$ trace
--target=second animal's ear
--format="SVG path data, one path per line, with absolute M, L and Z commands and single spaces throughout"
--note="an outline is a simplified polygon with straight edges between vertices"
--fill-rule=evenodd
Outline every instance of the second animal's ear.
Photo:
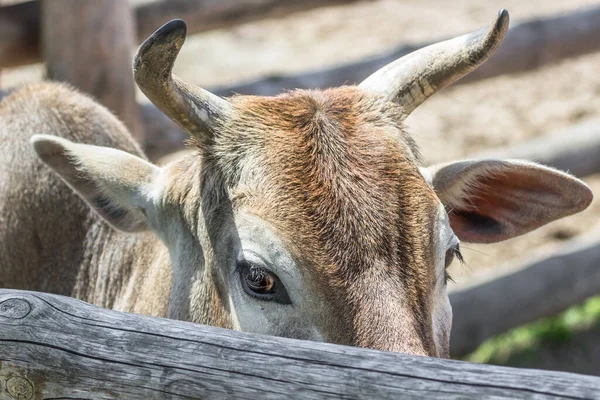
M 48 165 L 103 218 L 116 228 L 124 231 L 131 232 L 146 230 L 148 226 L 146 217 L 148 208 L 152 207 L 152 182 L 160 169 L 145 160 L 120 150 L 83 144 L 77 144 L 65 139 L 48 135 L 34 135 L 31 139 L 32 145 L 42 161 Z
M 448 212 L 451 226 L 457 236 L 465 242 L 491 243 L 511 238 L 526 233 L 557 219 L 577 213 L 587 208 L 593 199 L 593 194 L 589 187 L 580 180 L 566 173 L 531 162 L 512 160 L 466 160 L 429 167 L 423 171 L 424 176 L 429 180 Z

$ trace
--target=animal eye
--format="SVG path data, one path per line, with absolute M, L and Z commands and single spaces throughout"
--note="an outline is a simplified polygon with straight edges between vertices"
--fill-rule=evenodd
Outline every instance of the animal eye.
M 454 260 L 455 256 L 455 254 L 452 248 L 451 248 L 447 250 L 445 258 L 445 267 L 446 269 L 451 265 Z
M 456 244 L 448 249 L 446 253 L 445 262 L 445 268 L 448 268 L 454 260 L 456 258 L 462 263 L 464 263 L 464 259 L 460 251 L 460 249 L 459 244 Z
M 460 251 L 459 243 L 449 248 L 446 253 L 445 260 L 445 269 L 444 273 L 446 282 L 453 281 L 452 277 L 448 274 L 447 270 L 456 257 L 461 263 L 464 263 L 464 259 Z
M 248 270 L 244 277 L 245 282 L 249 289 L 255 293 L 263 295 L 273 293 L 275 288 L 275 279 L 273 275 L 265 271 L 264 269 L 252 266 Z
M 283 285 L 277 276 L 265 268 L 257 266 L 245 260 L 238 262 L 238 268 L 243 289 L 248 295 L 261 300 L 275 301 L 284 304 L 290 304 L 289 297 Z

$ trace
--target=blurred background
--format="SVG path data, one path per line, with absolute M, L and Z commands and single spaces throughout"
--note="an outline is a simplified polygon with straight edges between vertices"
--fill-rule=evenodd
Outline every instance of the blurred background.
M 224 96 L 234 93 L 271 95 L 294 87 L 325 87 L 359 82 L 385 63 L 424 45 L 474 30 L 491 23 L 500 8 L 506 8 L 511 14 L 511 30 L 494 58 L 467 78 L 435 95 L 410 116 L 407 122 L 428 164 L 481 155 L 532 159 L 567 170 L 585 180 L 600 197 L 600 2 L 591 0 L 513 0 L 493 1 L 471 0 L 383 0 L 369 1 L 345 0 L 0 0 L 0 97 L 19 85 L 48 78 L 67 81 L 96 97 L 124 120 L 153 160 L 161 162 L 183 147 L 184 133 L 157 111 L 136 88 L 131 77 L 131 59 L 138 45 L 158 27 L 174 17 L 186 20 L 189 35 L 178 59 L 175 72 L 186 80 Z M 600 375 L 600 296 L 600 251 L 600 199 L 596 200 L 584 213 L 556 222 L 529 234 L 496 245 L 462 245 L 467 265 L 452 266 L 451 300 L 454 311 L 452 357 L 482 362 L 585 373 Z

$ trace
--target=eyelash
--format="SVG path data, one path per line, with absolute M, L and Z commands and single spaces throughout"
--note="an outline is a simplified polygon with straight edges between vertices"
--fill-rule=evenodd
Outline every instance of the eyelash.
M 455 283 L 455 281 L 446 270 L 445 273 L 445 283 L 447 284 L 449 282 Z
M 460 250 L 459 244 L 454 245 L 456 246 L 451 247 L 448 251 L 450 251 L 453 257 L 454 257 L 462 264 L 460 265 L 465 265 L 464 257 L 463 256 Z M 446 284 L 449 282 L 455 282 L 453 278 L 449 275 L 447 268 L 452 264 L 450 262 L 446 267 L 444 271 L 445 280 Z
M 451 250 L 456 258 L 457 258 L 459 262 L 463 265 L 465 264 L 465 261 L 463 256 L 460 250 L 459 244 L 456 244 L 455 246 L 451 248 Z

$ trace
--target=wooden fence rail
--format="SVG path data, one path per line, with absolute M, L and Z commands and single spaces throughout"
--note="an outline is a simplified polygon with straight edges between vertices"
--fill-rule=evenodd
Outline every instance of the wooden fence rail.
M 537 18 L 514 24 L 503 43 L 491 59 L 464 79 L 458 81 L 457 84 L 508 74 L 528 71 L 563 59 L 593 52 L 600 50 L 600 6 L 593 6 L 555 17 Z M 207 89 L 221 96 L 228 96 L 233 93 L 263 95 L 274 95 L 287 89 L 300 88 L 323 88 L 359 82 L 384 65 L 402 56 L 431 43 L 403 45 L 386 54 L 358 62 L 323 70 L 293 75 L 271 76 L 248 82 L 211 88 Z M 153 160 L 182 148 L 184 139 L 188 137 L 178 126 L 160 112 L 151 104 L 143 104 L 141 112 L 144 121 L 147 150 Z
M 451 353 L 453 357 L 463 356 L 474 350 L 487 339 L 529 322 L 545 317 L 555 315 L 573 305 L 579 304 L 589 297 L 600 294 L 600 229 L 595 229 L 581 237 L 569 240 L 558 250 L 548 255 L 539 256 L 521 265 L 515 265 L 511 268 L 502 268 L 502 275 L 495 274 L 479 280 L 473 278 L 467 286 L 451 292 L 450 297 L 454 315 L 451 339 Z
M 319 7 L 346 4 L 359 0 L 233 0 L 163 0 L 140 4 L 135 7 L 136 35 L 138 42 L 142 42 L 161 25 L 174 18 L 186 18 L 189 34 L 238 25 L 245 22 L 267 18 L 280 17 L 295 12 Z M 12 67 L 25 64 L 40 62 L 42 58 L 40 37 L 41 17 L 41 3 L 48 0 L 34 0 L 0 7 L 0 68 Z
M 531 20 L 516 24 L 510 29 L 506 39 L 498 51 L 487 63 L 459 82 L 492 77 L 500 74 L 526 71 L 568 57 L 589 53 L 600 49 L 600 6 L 593 6 L 559 16 Z M 137 6 L 135 12 L 138 22 L 138 39 L 144 38 L 148 33 L 172 16 L 184 16 L 189 22 L 190 32 L 222 26 L 228 26 L 248 20 L 262 18 L 320 6 L 347 3 L 358 0 L 305 0 L 298 2 L 289 2 L 281 0 L 226 0 L 217 2 L 201 0 L 172 0 L 154 2 Z M 230 86 L 208 89 L 220 95 L 228 95 L 232 92 L 254 94 L 275 94 L 286 88 L 305 87 L 325 87 L 360 81 L 381 66 L 392 60 L 429 43 L 402 46 L 387 54 L 356 63 L 321 71 L 291 76 L 268 77 L 257 81 Z M 9 6 L 0 7 L 0 67 L 13 63 L 10 58 L 31 54 L 39 60 L 39 40 L 40 0 L 36 0 Z M 142 129 L 137 133 L 137 113 L 126 106 L 121 107 L 127 111 L 115 110 L 126 121 L 133 120 L 129 124 L 151 158 L 155 160 L 166 154 L 181 149 L 187 135 L 174 123 L 151 104 L 143 104 L 140 111 Z M 102 85 L 96 85 L 91 93 L 102 100 Z M 96 70 L 108 69 L 108 65 L 93 65 Z M 121 75 L 130 79 L 130 72 Z M 139 22 L 143 19 L 143 27 Z
M 569 172 L 577 177 L 583 177 L 600 172 L 600 118 L 590 118 L 568 127 L 557 130 L 524 142 L 505 147 L 490 149 L 468 156 L 474 158 L 506 158 L 531 160 Z
M 52 0 L 42 2 L 42 45 L 48 79 L 68 82 L 85 92 L 93 94 L 96 99 L 115 113 L 126 125 L 138 141 L 143 144 L 145 138 L 141 135 L 139 109 L 136 99 L 135 84 L 132 78 L 131 57 L 132 50 L 135 46 L 134 31 L 134 24 L 129 3 L 122 0 L 97 0 L 93 1 L 71 0 Z
M 56 398 L 131 399 L 270 399 L 288 397 L 297 399 L 351 398 L 355 399 L 402 398 L 523 398 L 554 399 L 560 397 L 575 399 L 600 399 L 600 378 L 567 373 L 509 368 L 383 352 L 373 350 L 235 332 L 217 328 L 102 309 L 70 298 L 48 294 L 0 289 L 0 397 L 18 399 Z
M 567 58 L 600 51 L 600 6 L 592 6 L 557 16 L 536 18 L 512 24 L 501 46 L 487 62 L 458 82 L 460 84 L 502 75 L 529 71 Z M 420 48 L 439 41 L 425 43 L 405 44 L 390 52 L 353 63 L 313 72 L 291 75 L 272 76 L 245 83 L 212 89 L 213 92 L 222 95 L 228 95 L 232 93 L 266 95 L 277 94 L 287 89 L 302 88 L 321 88 L 332 87 L 359 82 L 381 67 L 403 56 Z

